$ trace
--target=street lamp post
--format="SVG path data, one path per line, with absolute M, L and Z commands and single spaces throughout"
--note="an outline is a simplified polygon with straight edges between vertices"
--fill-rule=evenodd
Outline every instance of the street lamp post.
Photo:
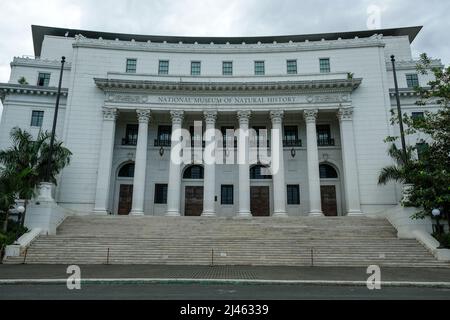
M 65 59 L 63 55 L 61 62 L 61 68 L 58 88 L 56 101 L 52 131 L 49 149 L 48 155 L 48 159 L 46 175 L 46 182 L 51 183 L 51 178 L 52 162 L 54 145 L 58 115 L 60 100 L 62 81 L 64 69 Z
M 392 66 L 393 68 L 393 72 L 395 87 L 396 98 L 397 106 L 397 110 L 400 129 L 402 147 L 403 155 L 406 162 L 407 160 L 407 153 L 405 135 L 403 122 L 401 106 L 400 99 L 398 84 L 397 76 L 396 72 L 395 57 L 393 54 L 391 57 Z

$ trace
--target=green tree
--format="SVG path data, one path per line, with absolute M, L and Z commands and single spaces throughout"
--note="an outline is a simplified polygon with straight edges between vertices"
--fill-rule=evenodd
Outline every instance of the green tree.
M 443 68 L 432 67 L 432 61 L 426 54 L 422 54 L 417 69 L 421 74 L 433 73 L 435 79 L 429 82 L 427 87 L 419 87 L 415 89 L 420 97 L 416 104 L 422 106 L 431 105 L 438 105 L 440 109 L 436 112 L 425 112 L 423 118 L 417 119 L 405 114 L 402 117 L 407 129 L 405 131 L 407 135 L 419 133 L 424 134 L 429 141 L 424 148 L 417 148 L 425 141 L 417 141 L 421 143 L 414 147 L 408 146 L 408 161 L 397 162 L 398 166 L 384 168 L 380 175 L 379 183 L 384 184 L 391 180 L 412 185 L 408 199 L 403 205 L 420 208 L 413 218 L 423 218 L 430 215 L 433 209 L 438 208 L 449 218 L 450 210 L 450 110 L 449 106 L 450 96 L 450 67 Z M 398 160 L 398 150 L 390 153 L 394 160 Z M 394 144 L 398 137 L 388 137 L 387 141 Z M 413 149 L 421 155 L 417 158 L 412 156 Z M 397 115 L 392 117 L 392 124 L 398 123 Z M 397 147 L 391 146 L 392 150 Z
M 57 184 L 57 177 L 64 167 L 69 165 L 72 153 L 59 141 L 55 141 L 51 163 L 50 181 L 46 181 L 47 179 L 48 154 L 51 135 L 47 132 L 40 132 L 35 140 L 30 133 L 18 128 L 13 128 L 10 134 L 12 146 L 6 150 L 0 151 L 0 164 L 4 166 L 7 172 L 21 177 L 18 197 L 25 200 L 25 208 L 29 200 L 34 197 L 38 185 L 42 182 L 49 182 Z M 23 172 L 28 172 L 26 176 L 19 176 Z M 22 217 L 22 224 L 25 218 Z

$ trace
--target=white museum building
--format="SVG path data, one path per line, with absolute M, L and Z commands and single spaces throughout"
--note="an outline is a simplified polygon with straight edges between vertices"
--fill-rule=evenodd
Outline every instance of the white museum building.
M 398 204 L 401 194 L 397 185 L 378 186 L 378 177 L 381 168 L 391 163 L 384 139 L 398 130 L 390 125 L 391 110 L 395 105 L 394 85 L 391 55 L 395 55 L 403 110 L 419 117 L 428 107 L 416 105 L 415 85 L 427 85 L 430 76 L 418 74 L 410 46 L 422 28 L 416 27 L 305 35 L 249 37 L 181 37 L 122 34 L 37 26 L 32 26 L 35 56 L 13 58 L 9 83 L 0 83 L 0 94 L 4 107 L 0 128 L 0 150 L 10 147 L 10 130 L 18 126 L 36 135 L 41 130 L 51 131 L 62 57 L 66 58 L 62 87 L 61 103 L 57 126 L 57 136 L 73 154 L 70 165 L 63 170 L 53 194 L 58 205 L 80 215 L 216 216 L 222 217 L 271 216 L 321 216 L 374 215 Z M 192 158 L 183 162 L 172 161 L 178 142 L 183 141 L 185 148 L 194 153 L 208 148 L 210 141 L 193 125 L 200 122 L 203 128 L 213 132 L 216 155 L 232 161 L 207 162 Z M 247 156 L 255 148 L 276 158 L 279 164 L 276 171 L 266 170 L 268 165 L 258 161 L 234 161 L 240 152 Z M 182 138 L 171 134 L 181 128 L 192 134 Z M 240 133 L 253 128 L 251 137 L 241 141 Z M 441 66 L 440 60 L 433 60 L 433 65 Z

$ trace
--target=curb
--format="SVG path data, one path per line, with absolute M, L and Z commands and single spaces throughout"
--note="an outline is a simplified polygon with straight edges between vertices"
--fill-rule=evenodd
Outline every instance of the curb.
M 367 281 L 353 281 L 297 280 L 260 280 L 226 279 L 178 279 L 136 278 L 128 279 L 82 279 L 81 284 L 133 284 L 137 285 L 152 284 L 188 284 L 211 285 L 307 285 L 330 286 L 367 286 Z M 424 282 L 402 281 L 381 281 L 381 287 L 412 287 L 435 288 L 446 288 L 450 289 L 450 282 Z M 66 285 L 68 279 L 9 279 L 7 280 L 0 280 L 0 285 Z

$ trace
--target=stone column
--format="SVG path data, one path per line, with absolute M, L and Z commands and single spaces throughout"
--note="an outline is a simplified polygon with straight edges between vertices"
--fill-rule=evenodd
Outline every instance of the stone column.
M 150 118 L 151 110 L 136 110 L 137 114 L 139 123 L 138 138 L 137 143 L 135 165 L 135 170 L 133 186 L 133 191 L 132 208 L 131 215 L 136 215 L 140 216 L 144 215 L 145 184 L 146 182 L 147 155 L 148 147 L 148 125 Z
M 274 213 L 273 217 L 287 217 L 286 205 L 287 199 L 287 188 L 285 182 L 284 157 L 283 138 L 283 126 L 282 124 L 284 113 L 283 111 L 272 111 L 270 114 L 272 122 L 272 141 L 271 146 L 272 168 L 275 172 L 272 172 L 273 178 Z
M 203 211 L 202 216 L 216 216 L 215 200 L 216 192 L 215 194 L 216 182 L 216 170 L 215 151 L 216 147 L 215 132 L 215 126 L 217 115 L 217 111 L 205 111 L 204 114 L 206 126 L 205 138 L 206 142 L 205 144 L 204 165 L 204 196 Z
M 251 114 L 251 111 L 239 111 L 237 114 L 239 122 L 238 152 L 239 180 L 239 202 L 238 217 L 242 217 L 244 218 L 252 216 L 250 208 L 250 174 L 249 151 L 249 122 Z
M 171 156 L 169 168 L 168 194 L 167 203 L 167 216 L 180 216 L 181 214 L 181 159 L 175 159 L 179 157 L 174 153 L 180 150 L 180 144 L 182 140 L 182 133 L 181 135 L 182 124 L 184 117 L 184 111 L 171 111 L 172 124 L 171 147 Z
M 348 216 L 357 215 L 362 215 L 361 209 L 360 198 L 358 170 L 356 155 L 354 136 L 353 119 L 353 108 L 341 108 L 338 112 L 338 117 L 340 124 L 341 147 L 342 151 L 343 167 L 343 174 L 345 194 L 346 209 Z
M 308 174 L 309 196 L 310 207 L 309 216 L 323 216 L 321 205 L 320 175 L 319 170 L 318 149 L 317 140 L 316 121 L 318 113 L 318 110 L 304 110 L 304 118 L 306 123 L 307 135 L 307 160 Z
M 108 214 L 109 205 L 112 164 L 114 146 L 116 122 L 118 114 L 117 109 L 103 107 L 103 119 L 99 160 L 97 174 L 97 180 L 95 200 L 94 210 L 94 214 L 100 214 L 104 215 Z

